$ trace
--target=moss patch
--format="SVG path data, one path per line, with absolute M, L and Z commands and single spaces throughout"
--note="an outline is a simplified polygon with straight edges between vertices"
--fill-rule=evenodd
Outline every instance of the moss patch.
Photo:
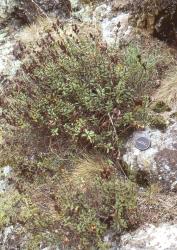
M 170 112 L 171 110 L 171 109 L 165 102 L 161 101 L 160 101 L 156 103 L 152 108 L 153 111 L 157 113 Z
M 151 115 L 150 121 L 150 125 L 152 128 L 156 128 L 161 130 L 165 130 L 167 128 L 167 124 L 166 121 L 163 116 L 158 115 L 157 117 L 157 115 L 153 115 L 152 117 Z

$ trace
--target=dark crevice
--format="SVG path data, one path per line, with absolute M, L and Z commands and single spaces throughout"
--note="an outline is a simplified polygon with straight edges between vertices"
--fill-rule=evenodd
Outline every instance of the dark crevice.
M 177 8 L 172 15 L 172 13 L 169 13 L 165 10 L 159 13 L 159 14 L 156 18 L 155 24 L 156 22 L 154 33 L 153 35 L 159 39 L 168 43 L 168 44 L 177 46 Z

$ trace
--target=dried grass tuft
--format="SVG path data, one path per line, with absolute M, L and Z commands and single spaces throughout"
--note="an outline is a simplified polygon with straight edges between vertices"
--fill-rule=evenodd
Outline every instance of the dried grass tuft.
M 69 178 L 70 182 L 72 182 L 72 184 L 77 185 L 81 183 L 86 183 L 88 184 L 93 182 L 96 177 L 100 177 L 104 179 L 108 179 L 113 173 L 114 171 L 113 167 L 102 158 L 98 156 L 97 157 L 91 156 L 86 156 L 82 159 L 79 159 L 76 164 L 76 166 Z
M 55 18 L 49 18 L 39 17 L 36 21 L 36 22 L 24 27 L 18 35 L 18 39 L 24 43 L 25 44 L 35 43 L 37 41 L 41 39 L 41 35 L 45 33 L 47 29 L 51 29 L 52 27 L 53 22 L 57 21 L 56 20 Z
M 177 102 L 177 72 L 176 70 L 172 72 L 163 80 L 163 81 L 160 87 L 156 93 L 155 92 L 155 96 L 154 96 L 157 101 L 163 101 L 169 105 L 175 105 Z

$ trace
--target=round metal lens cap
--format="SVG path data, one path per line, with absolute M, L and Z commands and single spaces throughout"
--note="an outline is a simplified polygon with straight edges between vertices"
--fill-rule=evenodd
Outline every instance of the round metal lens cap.
M 148 138 L 144 137 L 140 137 L 136 140 L 135 144 L 136 148 L 142 151 L 144 151 L 148 149 L 149 147 L 150 149 L 151 143 L 151 142 Z

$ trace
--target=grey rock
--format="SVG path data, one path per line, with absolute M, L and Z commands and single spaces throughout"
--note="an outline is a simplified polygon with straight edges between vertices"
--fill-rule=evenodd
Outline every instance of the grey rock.
M 81 5 L 80 0 L 70 0 L 72 9 L 75 11 L 77 11 L 81 9 L 82 7 L 82 3 Z
M 0 30 L 0 83 L 1 87 L 2 85 L 7 79 L 7 77 L 13 77 L 18 69 L 19 69 L 21 62 L 15 58 L 15 57 L 13 54 L 14 47 L 16 43 L 15 38 L 15 32 L 12 36 L 8 34 L 8 30 L 6 29 L 2 29 L 4 30 Z
M 131 10 L 130 8 L 131 15 L 130 22 L 137 27 L 142 29 L 146 29 L 150 34 L 159 38 L 159 39 L 167 41 L 169 43 L 176 45 L 176 38 L 177 32 L 176 34 L 177 24 L 176 20 L 177 14 L 177 0 L 169 0 L 171 1 L 163 0 L 152 1 L 150 0 L 131 0 Z
M 95 26 L 95 27 L 99 27 L 101 32 L 103 41 L 110 45 L 115 43 L 119 45 L 126 44 L 130 42 L 132 38 L 133 32 L 133 28 L 129 24 L 129 13 L 120 11 L 116 12 L 115 11 L 112 4 L 109 4 L 105 3 L 93 8 L 95 7 L 83 6 L 83 7 L 80 11 L 75 14 L 77 18 L 86 23 L 89 23 Z
M 21 225 L 17 223 L 16 225 L 10 225 L 1 230 L 0 231 L 0 249 L 3 250 L 13 250 L 22 249 L 26 249 L 26 246 L 25 246 L 27 238 L 28 235 L 26 234 L 25 230 Z
M 16 9 L 15 14 L 18 18 L 22 19 L 25 23 L 31 23 L 35 21 L 37 17 L 42 16 L 46 16 L 46 15 L 58 17 L 66 18 L 70 17 L 71 11 L 71 4 L 69 0 L 27 0 L 29 1 L 23 0 L 19 0 L 19 3 Z
M 125 12 L 120 11 L 116 13 L 113 10 L 111 5 L 104 4 L 99 6 L 98 6 L 93 13 L 93 19 L 95 23 L 100 22 L 101 29 L 103 41 L 106 42 L 111 45 L 115 43 L 119 45 L 126 41 L 126 43 L 130 42 L 132 33 L 132 28 L 129 24 L 128 22 L 129 18 L 129 14 Z
M 14 11 L 15 7 L 17 4 L 18 3 L 14 0 L 1 0 L 0 3 L 0 24 L 1 24 L 9 19 L 11 15 Z
M 11 187 L 11 185 L 9 183 L 8 178 L 11 177 L 12 173 L 12 168 L 9 166 L 7 166 L 1 169 L 0 170 L 0 194 L 5 192 L 9 190 Z
M 121 239 L 121 247 L 116 249 L 123 250 L 173 250 L 177 250 L 177 224 L 164 223 L 157 226 L 150 224 L 152 225 L 146 225 L 140 228 L 134 232 L 129 234 L 125 234 Z
M 126 163 L 133 169 L 140 172 L 147 173 L 147 175 L 151 176 L 153 181 L 159 181 L 164 189 L 169 190 L 175 191 L 177 187 L 176 185 L 177 181 L 177 150 L 176 146 L 177 132 L 177 122 L 172 123 L 174 124 L 169 125 L 166 131 L 162 132 L 158 130 L 153 130 L 148 128 L 143 131 L 135 132 L 128 141 L 126 145 L 126 152 L 123 158 Z M 136 139 L 141 136 L 144 136 L 150 139 L 151 143 L 151 147 L 145 151 L 141 151 L 135 147 Z
M 71 5 L 70 0 L 27 0 L 29 1 L 23 0 L 1 0 L 0 3 L 0 23 L 1 25 L 6 23 L 11 20 L 19 20 L 22 24 L 31 23 L 35 21 L 37 17 L 42 16 L 50 15 L 62 18 L 66 18 L 70 17 L 71 13 Z

